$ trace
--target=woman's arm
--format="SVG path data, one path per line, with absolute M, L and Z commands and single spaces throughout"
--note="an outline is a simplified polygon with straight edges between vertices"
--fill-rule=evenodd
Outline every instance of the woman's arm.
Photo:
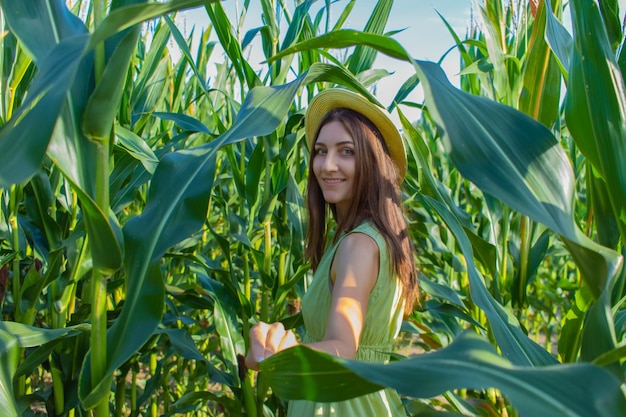
M 361 233 L 353 233 L 345 237 L 340 244 L 335 255 L 331 269 L 331 279 L 333 283 L 331 307 L 323 341 L 309 344 L 310 347 L 338 356 L 351 359 L 355 357 L 364 323 L 367 309 L 369 296 L 376 282 L 379 269 L 379 250 L 375 241 L 370 237 Z
M 312 348 L 337 356 L 353 359 L 356 354 L 366 314 L 369 296 L 376 282 L 379 269 L 379 250 L 375 241 L 370 237 L 361 233 L 353 233 L 345 237 L 339 245 L 331 267 L 332 299 L 324 340 L 306 345 Z M 246 364 L 249 368 L 258 370 L 258 362 L 277 352 L 297 344 L 294 333 L 290 331 L 286 331 L 281 323 L 269 324 L 260 321 L 250 329 L 250 348 L 246 357 Z

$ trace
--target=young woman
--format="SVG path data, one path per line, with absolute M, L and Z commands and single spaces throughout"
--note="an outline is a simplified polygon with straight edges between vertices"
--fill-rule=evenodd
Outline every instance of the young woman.
M 361 96 L 343 89 L 331 89 L 319 93 L 311 102 L 305 117 L 306 140 L 311 153 L 307 196 L 309 219 L 306 254 L 314 272 L 312 283 L 302 301 L 302 311 L 306 332 L 302 342 L 308 346 L 341 357 L 373 362 L 386 362 L 394 340 L 399 332 L 404 312 L 410 312 L 418 295 L 417 277 L 412 248 L 401 206 L 400 185 L 406 172 L 406 157 L 401 136 L 386 112 Z M 389 388 L 375 393 L 336 403 L 317 403 L 306 401 L 289 401 L 288 416 L 406 416 L 397 393 Z M 281 323 L 268 324 L 260 322 L 250 330 L 250 349 L 246 358 L 247 367 L 258 370 L 258 363 L 270 355 L 297 344 L 294 333 L 285 330 Z M 334 222 L 327 221 L 327 215 L 333 215 Z

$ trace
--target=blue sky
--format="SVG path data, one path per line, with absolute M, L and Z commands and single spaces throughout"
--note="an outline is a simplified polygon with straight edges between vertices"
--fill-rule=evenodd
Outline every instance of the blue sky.
M 422 60 L 438 61 L 448 49 L 454 46 L 454 41 L 438 13 L 450 24 L 459 37 L 463 39 L 472 22 L 472 12 L 474 24 L 481 19 L 476 7 L 477 3 L 483 4 L 483 0 L 395 0 L 393 4 L 387 30 L 401 30 L 394 36 L 414 58 Z M 378 82 L 376 92 L 379 99 L 384 105 L 388 105 L 395 95 L 401 83 L 414 72 L 410 65 L 379 54 L 375 67 L 389 70 L 393 69 L 394 73 Z M 378 0 L 357 0 L 348 20 L 343 27 L 362 30 Z M 198 8 L 178 16 L 176 20 L 179 25 L 184 21 L 187 33 L 195 25 L 197 33 L 201 27 L 205 27 L 208 21 L 204 8 Z M 459 66 L 457 52 L 451 52 L 442 63 L 442 67 L 453 84 L 458 84 L 456 76 Z M 245 30 L 262 25 L 259 0 L 252 0 L 245 22 Z M 242 7 L 243 0 L 225 0 L 223 4 L 233 22 L 237 20 L 238 14 L 237 10 Z M 336 19 L 349 0 L 337 0 L 331 7 L 331 18 Z M 260 46 L 256 46 L 258 52 L 254 51 L 255 45 L 249 53 L 249 61 L 253 66 L 264 59 L 259 50 Z M 416 91 L 408 98 L 413 101 L 421 102 L 421 91 Z M 313 7 L 315 11 L 324 6 L 324 0 L 317 0 Z M 619 0 L 621 15 L 626 9 L 626 0 Z M 285 4 L 293 9 L 295 0 L 285 0 Z M 213 56 L 219 62 L 222 58 L 216 49 Z M 413 110 L 402 108 L 411 119 Z M 569 18 L 565 17 L 564 24 L 569 27 Z
M 474 0 L 395 0 L 392 8 L 387 30 L 403 30 L 394 36 L 414 57 L 421 59 L 436 60 L 450 47 L 454 44 L 437 11 L 441 13 L 462 38 L 469 25 L 471 6 Z M 362 30 L 378 0 L 358 0 L 343 28 Z M 185 13 L 187 31 L 194 25 L 198 28 L 206 25 L 207 21 L 205 8 L 199 8 Z M 252 0 L 245 22 L 246 29 L 262 26 L 261 11 L 258 0 Z M 223 4 L 233 22 L 237 15 L 236 9 L 241 8 L 242 0 L 225 0 Z M 348 0 L 338 0 L 331 6 L 331 17 L 336 19 L 347 4 Z M 316 11 L 324 5 L 324 1 L 318 0 L 312 10 Z M 287 5 L 293 7 L 293 0 L 286 0 Z M 182 22 L 180 15 L 176 22 Z
M 418 59 L 436 61 L 455 43 L 437 12 L 445 18 L 462 39 L 469 27 L 472 0 L 395 0 L 393 4 L 387 30 L 402 30 L 393 37 L 400 42 L 412 56 Z M 386 106 L 390 103 L 402 82 L 414 72 L 411 66 L 380 54 L 375 64 L 377 68 L 393 69 L 394 73 L 378 83 L 377 94 L 380 101 Z M 343 27 L 362 30 L 376 5 L 377 0 L 357 0 L 348 20 Z M 184 13 L 175 20 L 180 26 L 183 21 L 187 32 L 195 25 L 197 32 L 208 23 L 204 8 L 198 8 Z M 252 0 L 245 22 L 246 30 L 262 25 L 260 8 L 258 0 Z M 458 54 L 450 54 L 442 64 L 451 79 L 458 68 Z M 237 9 L 242 7 L 243 1 L 225 0 L 223 4 L 232 21 L 236 21 Z M 338 0 L 331 7 L 331 18 L 336 19 L 348 2 L 347 0 Z M 249 62 L 253 65 L 263 60 L 262 54 L 251 50 Z M 315 11 L 324 5 L 324 1 L 318 0 L 313 7 Z M 293 7 L 293 0 L 287 0 L 286 5 Z M 419 92 L 413 99 L 420 102 Z M 221 56 L 214 54 L 215 60 L 221 60 Z

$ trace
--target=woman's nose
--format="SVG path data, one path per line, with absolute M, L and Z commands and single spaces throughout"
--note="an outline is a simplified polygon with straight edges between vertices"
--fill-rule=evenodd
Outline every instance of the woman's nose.
M 336 155 L 332 152 L 327 152 L 324 159 L 322 167 L 324 171 L 335 171 L 337 168 Z

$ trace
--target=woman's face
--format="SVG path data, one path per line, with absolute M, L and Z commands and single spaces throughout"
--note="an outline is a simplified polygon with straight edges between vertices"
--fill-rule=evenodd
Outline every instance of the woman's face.
M 325 201 L 331 204 L 335 204 L 337 215 L 340 219 L 346 213 L 352 200 L 354 191 L 355 164 L 355 146 L 352 138 L 341 122 L 337 121 L 331 121 L 322 127 L 314 146 L 313 171 L 324 196 Z

